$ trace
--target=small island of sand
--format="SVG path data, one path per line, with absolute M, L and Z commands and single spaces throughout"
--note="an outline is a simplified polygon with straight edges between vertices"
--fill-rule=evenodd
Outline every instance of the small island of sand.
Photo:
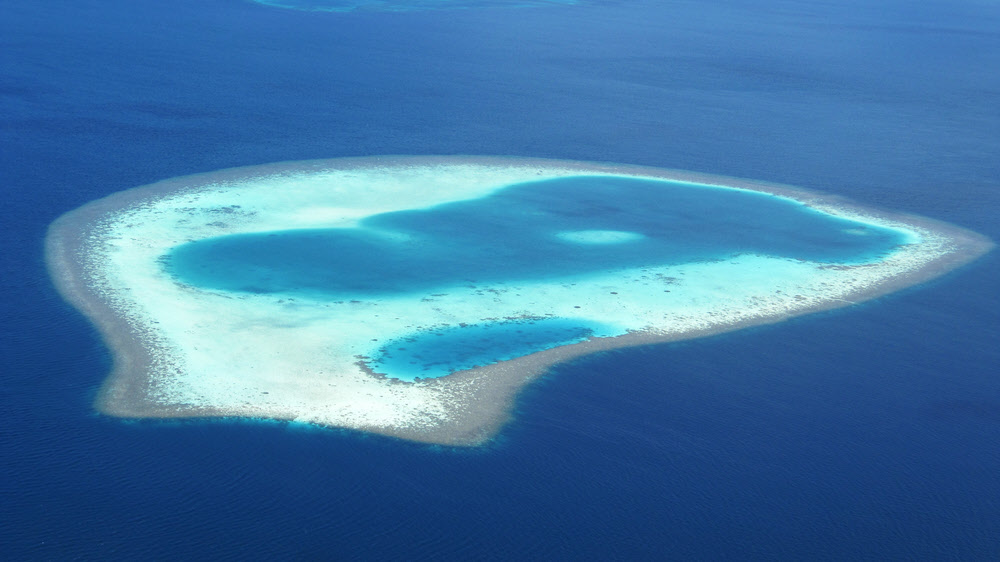
M 372 432 L 416 441 L 449 445 L 476 445 L 491 439 L 507 420 L 518 391 L 554 364 L 599 351 L 705 336 L 857 303 L 939 276 L 984 254 L 993 244 L 978 234 L 933 220 L 867 208 L 841 198 L 779 185 L 635 166 L 500 157 L 376 157 L 272 164 L 177 178 L 111 195 L 61 216 L 51 227 L 46 242 L 47 263 L 58 290 L 99 328 L 115 359 L 96 404 L 101 413 L 130 418 L 232 417 L 286 420 Z M 716 221 L 700 233 L 699 223 Z

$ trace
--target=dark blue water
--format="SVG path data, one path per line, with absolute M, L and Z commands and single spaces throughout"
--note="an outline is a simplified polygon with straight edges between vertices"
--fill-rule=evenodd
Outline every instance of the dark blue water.
M 1000 6 L 976 0 L 819 3 L 798 1 L 624 2 L 547 9 L 345 14 L 294 12 L 236 0 L 6 2 L 0 3 L 0 285 L 0 404 L 0 548 L 7 559 L 368 558 L 995 559 L 1000 548 L 1000 390 L 998 338 L 1000 263 L 995 253 L 943 279 L 858 307 L 695 342 L 615 352 L 560 367 L 520 396 L 513 422 L 485 449 L 456 451 L 284 424 L 221 422 L 126 422 L 94 415 L 90 403 L 111 361 L 88 322 L 59 299 L 46 278 L 40 246 L 48 223 L 62 212 L 117 190 L 183 174 L 285 160 L 400 153 L 521 155 L 635 163 L 754 178 L 831 191 L 875 205 L 929 215 L 1000 238 L 1000 111 Z
M 471 284 L 550 280 L 620 269 L 667 265 L 726 258 L 745 253 L 827 262 L 850 262 L 877 258 L 906 240 L 901 232 L 826 215 L 785 199 L 757 193 L 642 179 L 583 176 L 510 185 L 488 196 L 419 209 L 379 214 L 363 219 L 358 227 L 279 231 L 224 236 L 187 243 L 172 249 L 165 257 L 166 268 L 180 281 L 199 287 L 231 291 L 322 296 L 332 299 L 430 291 Z M 611 230 L 632 235 L 618 243 L 583 243 L 559 234 Z

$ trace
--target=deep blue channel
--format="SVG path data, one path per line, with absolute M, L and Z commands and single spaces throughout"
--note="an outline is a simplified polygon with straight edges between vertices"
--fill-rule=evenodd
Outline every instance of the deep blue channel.
M 754 253 L 817 261 L 843 263 L 876 259 L 904 241 L 903 233 L 825 214 L 789 200 L 755 192 L 693 185 L 677 182 L 619 177 L 580 176 L 514 184 L 485 197 L 419 209 L 374 215 L 363 220 L 358 227 L 279 231 L 221 236 L 183 244 L 171 250 L 163 261 L 169 272 L 182 282 L 199 287 L 226 291 L 333 296 L 368 296 L 425 291 L 452 286 L 548 279 L 624 268 L 674 264 L 725 258 L 738 254 Z M 581 242 L 571 234 L 608 231 L 630 233 L 630 237 L 611 243 Z

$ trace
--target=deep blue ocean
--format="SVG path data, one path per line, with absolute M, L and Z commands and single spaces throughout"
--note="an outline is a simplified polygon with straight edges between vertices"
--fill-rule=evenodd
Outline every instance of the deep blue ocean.
M 56 293 L 45 272 L 42 245 L 47 225 L 62 213 L 112 192 L 180 175 L 287 160 L 387 154 L 485 154 L 563 158 L 659 166 L 786 183 L 848 196 L 860 202 L 949 221 L 1000 240 L 1000 4 L 986 0 L 839 2 L 764 0 L 594 2 L 513 8 L 462 0 L 463 9 L 332 13 L 271 7 L 245 0 L 5 0 L 0 6 L 0 412 L 0 557 L 7 559 L 866 559 L 986 560 L 1000 558 L 1000 261 L 997 251 L 943 278 L 859 306 L 702 340 L 611 352 L 558 367 L 520 395 L 513 420 L 493 443 L 473 450 L 433 447 L 351 432 L 251 421 L 125 421 L 96 414 L 91 405 L 111 359 L 94 328 Z

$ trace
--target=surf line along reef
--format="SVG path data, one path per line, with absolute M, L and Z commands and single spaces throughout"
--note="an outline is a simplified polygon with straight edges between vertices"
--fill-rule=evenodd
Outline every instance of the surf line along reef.
M 934 278 L 987 252 L 993 243 L 976 233 L 929 219 L 868 208 L 837 197 L 767 183 L 638 166 L 502 157 L 371 157 L 279 163 L 176 178 L 110 195 L 66 214 L 52 224 L 46 242 L 47 262 L 58 291 L 98 327 L 115 359 L 95 405 L 103 414 L 132 418 L 227 417 L 271 418 L 367 431 L 417 441 L 450 445 L 476 445 L 491 439 L 507 420 L 518 390 L 556 363 L 604 350 L 705 336 L 859 302 Z

